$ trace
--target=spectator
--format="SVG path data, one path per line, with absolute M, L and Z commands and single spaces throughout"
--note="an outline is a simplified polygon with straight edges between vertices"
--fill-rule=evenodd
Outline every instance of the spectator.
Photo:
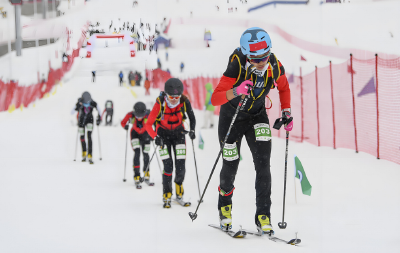
M 158 68 L 161 69 L 162 68 L 161 63 L 159 58 L 158 57 L 157 62 Z
M 182 61 L 180 66 L 181 72 L 183 72 L 184 67 L 184 63 Z
M 131 70 L 128 76 L 129 82 L 131 86 L 135 86 L 136 84 L 136 83 L 134 74 Z
M 119 74 L 120 82 L 120 86 L 122 86 L 123 82 L 123 74 L 121 70 Z

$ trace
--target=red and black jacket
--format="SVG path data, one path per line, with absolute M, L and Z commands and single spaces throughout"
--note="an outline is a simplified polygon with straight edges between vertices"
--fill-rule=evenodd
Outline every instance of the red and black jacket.
M 281 109 L 290 108 L 290 93 L 289 84 L 285 75 L 285 71 L 283 65 L 279 62 L 274 54 L 271 54 L 268 64 L 269 65 L 263 76 L 265 85 L 261 94 L 256 97 L 251 94 L 251 97 L 249 98 L 243 111 L 249 114 L 258 114 L 265 106 L 265 98 L 271 89 L 278 88 L 281 105 Z M 225 107 L 231 107 L 236 108 L 242 98 L 239 96 L 229 101 L 226 97 L 226 92 L 231 89 L 238 86 L 246 79 L 247 73 L 246 64 L 247 58 L 238 47 L 233 53 L 230 58 L 226 71 L 224 73 L 211 98 L 211 103 L 215 106 L 221 105 L 221 112 L 223 112 Z M 250 81 L 251 79 L 254 83 L 257 79 L 256 75 L 252 73 Z
M 124 118 L 121 122 L 121 126 L 124 128 L 126 124 L 130 121 L 132 125 L 132 127 L 131 131 L 134 131 L 138 133 L 138 134 L 142 134 L 146 132 L 145 125 L 148 120 L 149 112 L 147 109 L 146 114 L 142 119 L 137 119 L 135 116 L 133 111 L 129 112 Z
M 190 121 L 190 130 L 194 130 L 196 122 L 195 118 L 194 113 L 189 100 L 183 95 L 181 96 L 180 103 L 177 107 L 173 108 L 169 108 L 167 103 L 165 100 L 165 93 L 162 92 L 158 98 L 149 116 L 145 127 L 150 136 L 154 139 L 157 135 L 157 132 L 160 127 L 167 130 L 172 131 L 180 127 L 183 127 L 183 122 L 186 118 L 186 112 L 188 116 Z M 152 126 L 156 121 L 156 131 L 154 131 Z

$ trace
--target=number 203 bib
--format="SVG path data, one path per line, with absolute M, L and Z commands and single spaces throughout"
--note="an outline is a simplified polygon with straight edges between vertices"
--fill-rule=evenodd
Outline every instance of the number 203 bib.
M 256 141 L 270 141 L 271 139 L 271 132 L 269 124 L 264 123 L 254 124 L 255 135 Z

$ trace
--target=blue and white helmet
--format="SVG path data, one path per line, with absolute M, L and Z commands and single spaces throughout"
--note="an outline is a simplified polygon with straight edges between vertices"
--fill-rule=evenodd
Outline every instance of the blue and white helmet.
M 240 39 L 240 46 L 242 53 L 248 56 L 253 55 L 255 56 L 264 54 L 268 52 L 271 48 L 272 46 L 271 40 L 268 34 L 264 29 L 257 27 L 253 27 L 248 29 L 242 34 L 242 35 Z

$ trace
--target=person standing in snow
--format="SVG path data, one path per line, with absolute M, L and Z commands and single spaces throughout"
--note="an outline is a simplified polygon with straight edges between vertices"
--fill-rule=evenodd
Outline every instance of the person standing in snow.
M 247 29 L 241 36 L 239 48 L 235 49 L 229 58 L 229 64 L 213 94 L 211 100 L 213 106 L 221 105 L 218 130 L 220 144 L 222 145 L 239 103 L 244 96 L 250 95 L 242 110 L 238 113 L 226 143 L 223 149 L 223 162 L 220 174 L 220 179 L 218 208 L 221 228 L 226 231 L 232 229 L 232 198 L 235 187 L 234 182 L 239 163 L 241 140 L 245 137 L 253 157 L 256 174 L 255 184 L 256 196 L 256 204 L 255 223 L 260 233 L 270 233 L 273 229 L 271 222 L 271 178 L 270 167 L 271 145 L 271 133 L 268 116 L 265 107 L 265 98 L 271 89 L 278 88 L 283 119 L 291 119 L 290 91 L 284 68 L 275 55 L 271 51 L 271 39 L 266 31 L 257 27 Z M 290 131 L 293 123 L 286 120 L 285 130 Z
M 119 74 L 120 82 L 120 86 L 122 86 L 123 82 L 123 74 L 121 70 Z
M 157 99 L 146 124 L 146 129 L 149 134 L 155 141 L 156 145 L 161 147 L 160 154 L 164 166 L 163 181 L 163 194 L 164 208 L 171 208 L 173 163 L 172 156 L 175 158 L 175 182 L 176 198 L 177 202 L 183 206 L 190 206 L 190 202 L 183 202 L 183 196 L 184 192 L 183 183 L 185 175 L 186 145 L 185 135 L 184 122 L 186 118 L 186 113 L 190 121 L 190 127 L 189 136 L 192 140 L 195 139 L 195 131 L 196 119 L 190 102 L 186 96 L 182 95 L 183 91 L 183 84 L 178 78 L 170 78 L 165 84 L 164 90 Z M 154 132 L 153 125 L 156 121 L 156 128 Z
M 102 114 L 102 119 L 105 112 L 106 113 L 105 122 L 106 127 L 108 125 L 112 126 L 113 110 L 113 102 L 111 100 L 107 100 L 105 104 L 105 109 Z
M 96 122 L 97 126 L 100 125 L 101 121 L 100 113 L 101 111 L 95 101 L 93 101 L 89 92 L 84 92 L 81 98 L 79 98 L 75 108 L 76 111 L 78 111 L 78 129 L 80 136 L 81 143 L 82 149 L 82 162 L 85 162 L 87 157 L 90 164 L 93 164 L 92 155 L 92 139 L 91 137 L 93 129 L 93 116 L 92 112 L 95 107 L 98 113 Z M 86 148 L 85 135 L 85 127 L 87 130 L 88 144 L 88 148 Z
M 140 148 L 142 149 L 144 164 L 143 168 L 144 176 L 144 181 L 148 183 L 150 179 L 149 162 L 149 155 L 151 138 L 145 129 L 145 125 L 148 119 L 149 112 L 150 111 L 146 109 L 146 105 L 142 102 L 137 102 L 134 106 L 132 111 L 127 114 L 121 122 L 121 126 L 128 131 L 129 127 L 129 121 L 132 125 L 131 132 L 130 132 L 132 148 L 135 154 L 133 162 L 134 174 L 134 178 L 135 184 L 138 189 L 142 188 L 140 185 L 141 181 L 140 168 Z
M 210 126 L 210 128 L 213 128 L 214 122 L 214 114 L 215 108 L 212 104 L 211 102 L 211 98 L 213 93 L 213 87 L 211 83 L 207 83 L 205 86 L 207 92 L 206 95 L 205 103 L 204 108 L 204 123 L 203 128 L 207 128 Z

